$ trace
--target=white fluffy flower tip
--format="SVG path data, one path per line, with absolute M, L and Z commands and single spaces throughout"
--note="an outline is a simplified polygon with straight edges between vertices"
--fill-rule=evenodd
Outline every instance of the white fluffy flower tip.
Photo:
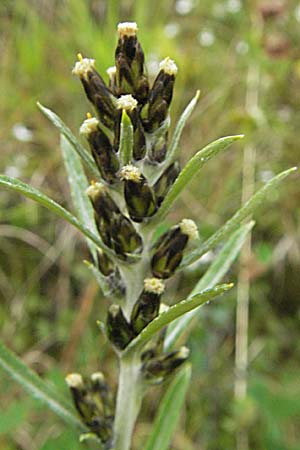
M 177 66 L 173 60 L 171 58 L 167 57 L 159 64 L 160 71 L 161 70 L 163 71 L 167 74 L 171 76 L 175 76 L 176 75 L 178 70 Z
M 136 167 L 132 165 L 127 165 L 123 167 L 120 172 L 120 176 L 121 180 L 132 181 L 136 183 L 138 183 L 141 179 L 141 174 L 140 170 Z
M 77 373 L 72 373 L 66 376 L 68 377 L 65 378 L 67 385 L 71 388 L 81 388 L 79 387 L 83 386 L 83 379 L 81 375 Z
M 118 32 L 120 37 L 129 36 L 127 37 L 134 36 L 135 36 L 138 30 L 138 28 L 136 22 L 124 22 L 118 24 Z
M 94 68 L 95 63 L 95 59 L 83 58 L 81 54 L 78 54 L 78 59 L 79 59 L 75 64 L 74 69 L 73 67 L 72 73 L 81 77 L 82 78 L 86 78 L 88 72 L 93 68 Z
M 188 348 L 184 346 L 183 347 L 182 346 L 178 352 L 178 353 L 177 357 L 185 359 L 189 356 L 190 352 L 189 348 Z
M 117 108 L 120 109 L 128 111 L 131 111 L 137 107 L 138 103 L 137 101 L 132 95 L 128 94 L 129 95 L 123 95 L 118 98 L 116 104 L 117 104 Z
M 180 222 L 180 226 L 181 232 L 189 237 L 189 239 L 197 239 L 199 236 L 198 230 L 197 226 L 193 220 L 189 219 L 184 219 Z
M 93 117 L 88 117 L 82 124 L 79 130 L 80 134 L 87 135 L 95 131 L 97 131 L 98 127 L 99 121 L 97 118 Z
M 94 382 L 104 382 L 104 376 L 102 372 L 96 372 L 91 375 L 91 380 Z
M 146 278 L 144 281 L 144 290 L 149 293 L 153 293 L 159 295 L 161 295 L 164 291 L 165 287 L 163 282 L 160 279 L 156 278 Z
M 90 186 L 86 189 L 86 193 L 92 200 L 96 199 L 98 194 L 104 189 L 104 185 L 101 183 L 92 181 Z
M 113 66 L 109 67 L 106 71 L 107 75 L 108 73 L 109 78 L 113 78 L 116 74 L 116 66 Z

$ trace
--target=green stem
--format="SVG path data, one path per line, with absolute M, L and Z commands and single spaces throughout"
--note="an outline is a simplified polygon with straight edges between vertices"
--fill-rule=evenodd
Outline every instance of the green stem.
M 114 450 L 128 450 L 130 449 L 133 430 L 141 405 L 142 397 L 142 388 L 140 356 L 135 353 L 129 357 L 121 357 L 120 362 L 120 368 L 118 394 L 117 397 L 114 431 L 115 440 L 114 445 Z

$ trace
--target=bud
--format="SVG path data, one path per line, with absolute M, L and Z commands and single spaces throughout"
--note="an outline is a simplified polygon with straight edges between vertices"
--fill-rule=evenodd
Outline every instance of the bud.
M 83 379 L 81 375 L 76 373 L 72 373 L 67 376 L 65 380 L 71 391 L 76 408 L 83 419 L 85 423 L 89 422 L 93 414 L 87 400 L 88 396 L 88 391 L 87 386 Z
M 93 205 L 95 213 L 95 220 L 100 235 L 103 241 L 107 246 L 115 251 L 117 255 L 125 259 L 127 254 L 134 253 L 138 253 L 142 251 L 142 240 L 129 219 L 123 215 L 118 207 L 112 198 L 108 193 L 104 185 L 97 182 L 92 182 L 91 186 L 87 189 L 87 193 Z
M 125 317 L 121 307 L 116 304 L 112 304 L 109 309 L 107 316 L 106 329 L 108 337 L 112 344 L 119 349 L 122 350 L 126 347 L 133 338 L 134 337 L 132 329 L 130 325 Z
M 80 374 L 72 373 L 67 376 L 65 380 L 71 391 L 73 397 L 74 403 L 79 413 L 83 419 L 85 423 L 89 423 L 93 417 L 98 411 L 90 395 L 88 382 L 86 382 Z
M 133 156 L 135 160 L 139 160 L 145 157 L 146 149 L 146 139 L 137 108 L 138 104 L 137 100 L 130 95 L 122 95 L 117 101 L 117 109 L 121 111 L 125 110 L 131 120 L 133 128 Z M 121 120 L 122 114 L 119 114 L 116 120 L 115 137 L 115 148 L 118 149 L 119 147 L 120 133 Z
M 162 353 L 164 348 L 164 343 L 167 331 L 167 327 L 164 327 L 158 334 L 158 338 L 157 336 L 155 343 L 151 342 L 151 343 L 146 350 L 145 349 L 141 355 L 141 359 L 143 363 L 152 359 Z M 161 313 L 161 308 L 160 311 Z
M 118 30 L 119 38 L 115 54 L 116 68 L 116 80 L 118 95 L 125 94 L 132 94 L 138 101 L 140 103 L 144 104 L 147 100 L 149 88 L 147 77 L 144 74 L 144 54 L 136 35 L 137 31 L 137 26 L 135 22 L 125 22 L 118 25 Z
M 143 374 L 145 378 L 149 380 L 157 378 L 162 378 L 163 380 L 166 376 L 170 375 L 180 366 L 186 361 L 189 355 L 189 349 L 186 347 L 181 347 L 181 349 L 170 352 L 154 358 L 144 363 L 142 367 Z
M 99 126 L 99 122 L 98 119 L 92 117 L 88 114 L 88 118 L 84 121 L 80 128 L 80 133 L 85 135 L 89 143 L 94 160 L 100 172 L 103 179 L 109 183 L 115 182 L 117 178 L 116 173 L 119 169 L 119 161 L 117 156 L 111 144 L 109 139 Z
M 143 124 L 147 132 L 151 133 L 159 128 L 167 118 L 170 104 L 172 99 L 175 79 L 178 70 L 174 61 L 167 57 L 160 64 L 160 71 L 155 80 L 152 88 L 149 93 L 147 108 L 147 112 L 142 110 L 142 117 L 145 117 Z
M 94 59 L 83 58 L 81 54 L 78 54 L 79 61 L 77 61 L 72 71 L 72 73 L 79 76 L 85 90 L 85 92 L 88 98 L 98 111 L 101 122 L 110 129 L 114 129 L 114 119 L 116 110 L 114 104 L 114 98 L 101 76 L 94 68 L 95 63 Z
M 102 372 L 96 372 L 91 375 L 91 385 L 94 396 L 95 402 L 97 398 L 97 401 L 102 405 L 103 411 L 103 416 L 113 418 L 114 410 L 114 406 L 113 395 L 111 391 L 110 387 L 106 381 L 104 376 Z
M 168 231 L 162 235 L 155 245 L 156 249 L 151 261 L 151 266 L 153 275 L 158 278 L 169 278 L 175 271 L 182 259 L 184 250 L 190 239 L 194 239 L 198 237 L 198 232 L 196 224 L 191 220 L 187 219 L 183 219 L 180 224 L 173 227 Z
M 106 277 L 107 277 L 114 274 L 116 270 L 116 267 L 112 260 L 109 258 L 107 254 L 100 249 L 97 249 L 97 257 L 98 267 L 101 273 Z
M 168 132 L 167 132 L 162 135 L 156 139 L 155 139 L 151 142 L 150 147 L 148 152 L 148 156 L 150 161 L 156 163 L 160 163 L 164 161 L 167 152 L 168 136 Z
M 73 373 L 66 376 L 66 381 L 71 391 L 75 406 L 87 427 L 100 438 L 103 443 L 108 442 L 112 436 L 112 417 L 105 417 L 104 412 L 105 411 L 101 397 L 96 389 L 94 381 L 84 380 L 80 374 Z
M 156 317 L 158 316 L 160 305 L 160 300 L 161 296 L 164 291 L 164 285 L 162 281 L 156 278 L 148 278 L 144 280 L 144 288 L 134 306 L 131 315 L 131 325 L 135 334 L 139 334 L 142 329 Z
M 106 70 L 106 71 L 109 78 L 109 87 L 112 92 L 112 93 L 116 95 L 116 67 L 114 66 L 110 67 Z
M 165 170 L 153 186 L 158 206 L 160 206 L 170 188 L 178 176 L 180 172 L 180 167 L 178 162 L 174 162 L 168 167 Z
M 135 222 L 142 222 L 143 219 L 153 216 L 157 210 L 157 206 L 154 191 L 149 185 L 146 179 L 137 167 L 131 165 L 127 165 L 122 168 L 120 172 L 120 177 L 124 182 L 124 195 L 129 215 Z

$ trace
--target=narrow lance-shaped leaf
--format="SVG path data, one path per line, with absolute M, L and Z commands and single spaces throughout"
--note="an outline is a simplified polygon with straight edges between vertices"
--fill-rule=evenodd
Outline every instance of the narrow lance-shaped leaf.
M 37 101 L 37 106 L 43 113 L 54 125 L 60 132 L 68 141 L 72 147 L 72 148 L 80 157 L 96 179 L 100 178 L 99 172 L 91 155 L 87 151 L 79 142 L 71 131 L 64 123 L 59 116 L 49 109 L 45 107 L 38 102 Z
M 191 297 L 201 290 L 213 288 L 217 283 L 221 281 L 223 277 L 227 272 L 236 258 L 249 233 L 254 225 L 254 221 L 252 221 L 243 226 L 232 234 L 216 258 L 212 263 L 207 271 L 194 288 L 189 297 Z M 198 307 L 173 322 L 168 328 L 168 332 L 165 341 L 165 350 L 169 350 L 176 342 L 183 332 L 185 332 L 190 323 L 198 314 Z
M 161 401 L 157 415 L 154 422 L 152 431 L 148 441 L 145 446 L 145 450 L 168 450 L 174 432 L 178 423 L 191 377 L 191 369 L 190 365 L 186 365 L 175 377 L 166 392 Z
M 223 284 L 211 289 L 205 290 L 196 294 L 193 297 L 183 300 L 167 309 L 166 311 L 162 313 L 145 327 L 137 337 L 131 341 L 124 351 L 124 354 L 139 349 L 144 345 L 160 330 L 188 312 L 208 302 L 221 295 L 233 287 L 233 284 Z
M 72 149 L 70 142 L 66 139 L 64 135 L 61 135 L 61 149 L 68 177 L 71 195 L 73 203 L 80 221 L 86 225 L 97 236 L 97 231 L 94 219 L 94 215 L 92 206 L 86 194 L 86 190 L 88 187 L 88 182 L 82 167 L 81 161 L 79 157 Z M 97 246 L 89 239 L 86 240 L 95 263 L 97 262 Z
M 0 343 L 0 367 L 24 388 L 31 396 L 45 404 L 50 409 L 59 416 L 67 423 L 72 426 L 77 428 L 82 431 L 87 431 L 86 428 L 76 416 L 73 411 L 71 405 L 57 392 L 55 388 L 45 382 L 28 367 L 24 364 L 20 358 L 18 357 L 1 342 Z
M 20 193 L 44 206 L 71 224 L 84 234 L 88 238 L 97 246 L 103 249 L 107 253 L 115 260 L 116 259 L 115 255 L 109 248 L 105 246 L 99 238 L 88 228 L 84 225 L 74 216 L 68 211 L 60 205 L 40 191 L 29 185 L 15 178 L 7 176 L 1 175 L 0 178 L 0 186 L 7 188 Z
M 286 177 L 296 170 L 298 169 L 294 167 L 281 173 L 268 182 L 247 201 L 224 225 L 207 240 L 196 249 L 189 254 L 185 256 L 181 265 L 182 268 L 191 264 L 198 260 L 201 256 L 214 247 L 238 227 L 243 220 L 254 212 L 270 192 L 277 187 L 279 183 L 283 181 Z
M 172 205 L 196 173 L 212 158 L 222 151 L 226 149 L 229 145 L 243 137 L 243 135 L 239 135 L 235 136 L 230 136 L 219 139 L 211 143 L 195 154 L 182 170 L 166 196 L 158 212 L 154 217 L 155 223 L 159 223 L 165 216 Z
M 125 110 L 123 110 L 122 113 L 120 138 L 119 153 L 120 160 L 122 166 L 132 163 L 133 145 L 133 127 L 130 118 Z
M 171 142 L 169 147 L 165 165 L 167 165 L 177 158 L 178 151 L 179 147 L 179 142 L 184 128 L 196 105 L 199 99 L 200 95 L 200 90 L 197 90 L 196 94 L 187 106 L 183 112 L 177 123 L 176 127 L 173 134 Z

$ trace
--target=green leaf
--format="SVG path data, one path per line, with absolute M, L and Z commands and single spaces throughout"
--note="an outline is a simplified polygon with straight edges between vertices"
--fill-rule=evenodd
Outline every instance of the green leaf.
M 31 396 L 45 404 L 50 409 L 64 420 L 68 424 L 82 431 L 87 431 L 86 428 L 76 416 L 73 411 L 72 406 L 56 391 L 54 387 L 50 386 L 37 375 L 28 367 L 23 363 L 21 359 L 10 350 L 0 341 L 0 367 L 25 389 Z
M 197 284 L 189 296 L 191 297 L 201 290 L 213 288 L 223 277 L 225 275 L 236 258 L 249 233 L 254 225 L 254 220 L 243 226 L 232 234 L 218 255 L 204 275 Z M 169 350 L 175 343 L 180 336 L 187 328 L 190 323 L 198 314 L 198 307 L 173 322 L 169 327 L 164 346 L 166 350 Z
M 209 144 L 203 149 L 199 151 L 193 156 L 180 173 L 165 198 L 158 212 L 154 218 L 155 223 L 159 223 L 165 216 L 172 205 L 196 173 L 212 158 L 220 152 L 225 150 L 229 145 L 243 137 L 243 135 L 239 135 L 235 136 L 230 136 L 219 139 Z M 151 224 L 153 224 L 152 220 Z
M 124 355 L 140 348 L 144 345 L 160 330 L 188 312 L 208 302 L 221 295 L 233 287 L 233 284 L 223 284 L 211 289 L 204 290 L 187 299 L 183 300 L 167 309 L 166 311 L 162 313 L 145 327 L 137 337 L 131 341 L 124 351 Z
M 87 151 L 79 142 L 68 127 L 64 123 L 59 116 L 49 109 L 45 107 L 38 102 L 37 101 L 37 106 L 43 113 L 54 125 L 60 132 L 68 141 L 73 149 L 80 157 L 84 162 L 87 168 L 91 171 L 92 175 L 98 179 L 100 175 L 95 163 L 91 155 Z
M 242 221 L 254 212 L 265 199 L 268 194 L 273 190 L 290 174 L 298 169 L 294 167 L 281 173 L 268 182 L 247 201 L 224 225 L 215 233 L 195 250 L 184 257 L 181 266 L 183 268 L 195 262 L 204 254 L 208 251 L 213 248 L 239 226 Z
M 84 234 L 88 238 L 97 246 L 103 249 L 107 253 L 115 260 L 116 260 L 115 254 L 109 248 L 104 245 L 97 235 L 96 235 L 87 227 L 77 220 L 78 219 L 60 205 L 40 191 L 29 185 L 15 178 L 2 175 L 0 175 L 0 186 L 7 188 L 20 193 L 44 206 L 49 209 L 62 218 L 71 224 Z
M 89 184 L 83 169 L 79 156 L 73 151 L 72 146 L 65 136 L 61 134 L 61 149 L 68 177 L 72 199 L 77 215 L 82 223 L 83 223 L 97 236 L 97 231 L 94 219 L 94 214 L 92 206 L 86 194 L 86 189 L 88 188 Z M 89 239 L 86 240 L 93 258 L 94 262 L 97 262 L 97 246 Z
M 166 161 L 164 165 L 165 166 L 167 165 L 177 158 L 178 155 L 179 143 L 183 130 L 199 99 L 200 95 L 200 91 L 199 89 L 194 97 L 186 107 L 178 121 L 175 129 L 173 135 L 168 151 Z
M 120 161 L 122 166 L 126 165 L 132 162 L 133 146 L 133 127 L 130 118 L 125 110 L 123 110 L 122 113 L 121 127 L 120 136 L 120 144 L 119 149 Z
M 145 450 L 168 450 L 172 437 L 177 425 L 190 381 L 191 377 L 191 367 L 187 364 L 175 377 L 165 394 L 160 404 L 158 412 L 154 422 L 151 435 L 145 447 Z

